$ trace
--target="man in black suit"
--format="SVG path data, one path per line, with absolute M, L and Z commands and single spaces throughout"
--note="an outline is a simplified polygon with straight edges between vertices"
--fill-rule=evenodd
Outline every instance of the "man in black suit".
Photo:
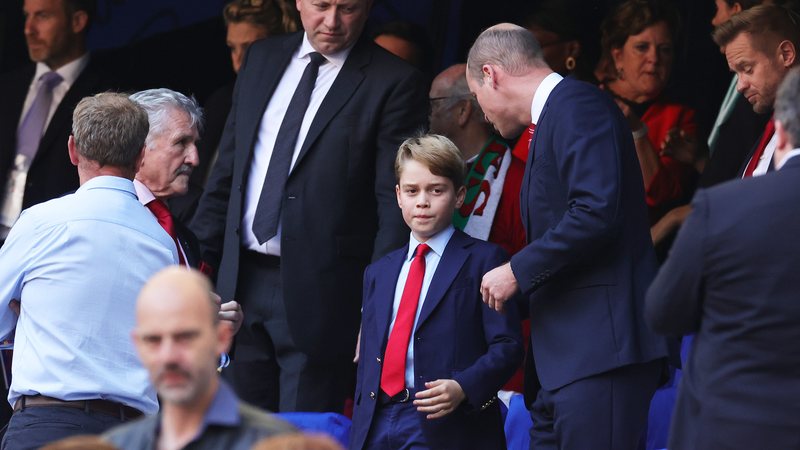
M 203 119 L 202 112 L 195 99 L 169 89 L 162 88 L 141 91 L 129 96 L 147 112 L 150 128 L 146 139 L 143 159 L 133 182 L 140 203 L 150 209 L 160 223 L 176 242 L 180 264 L 189 267 L 202 268 L 198 239 L 187 227 L 173 216 L 166 205 L 166 200 L 186 195 L 189 189 L 189 179 L 193 170 L 199 163 L 197 147 Z M 232 300 L 220 305 L 220 319 L 230 321 L 234 334 L 239 330 L 242 320 L 241 306 Z
M 363 270 L 371 259 L 403 244 L 408 235 L 394 196 L 393 160 L 401 140 L 424 124 L 427 111 L 426 87 L 420 72 L 361 37 L 372 0 L 296 1 L 305 32 L 271 38 L 253 44 L 238 76 L 232 108 L 220 146 L 220 153 L 191 227 L 200 238 L 204 261 L 218 268 L 217 291 L 224 299 L 237 298 L 247 313 L 244 326 L 237 337 L 235 361 L 227 372 L 242 399 L 274 411 L 340 411 L 353 381 L 352 355 L 358 333 Z M 319 67 L 309 99 L 306 75 Z M 288 133 L 290 118 L 303 124 Z M 292 97 L 302 98 L 304 91 L 306 106 Z
M 800 264 L 800 244 L 795 233 L 800 226 L 800 211 L 796 206 L 800 200 L 800 127 L 800 69 L 793 69 L 783 81 L 775 105 L 777 146 L 774 159 L 777 170 L 764 176 L 726 183 L 697 193 L 693 203 L 693 210 L 677 237 L 669 257 L 648 291 L 646 299 L 646 319 L 657 332 L 674 336 L 695 332 L 694 346 L 684 369 L 670 433 L 669 448 L 692 449 L 800 448 L 800 364 L 800 304 L 797 300 L 800 284 L 796 269 Z
M 34 63 L 0 77 L 0 185 L 0 244 L 4 240 L 9 230 L 23 209 L 33 205 L 62 195 L 78 188 L 78 175 L 69 159 L 67 146 L 72 124 L 72 111 L 81 98 L 106 89 L 109 83 L 90 60 L 85 44 L 86 35 L 95 7 L 94 0 L 25 0 L 23 10 L 26 17 L 24 31 L 30 58 Z

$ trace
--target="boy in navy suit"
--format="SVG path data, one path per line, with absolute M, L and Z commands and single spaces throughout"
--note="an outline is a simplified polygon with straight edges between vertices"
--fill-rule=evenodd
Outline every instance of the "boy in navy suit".
M 452 226 L 453 213 L 464 201 L 465 164 L 456 146 L 446 138 L 435 134 L 406 140 L 400 147 L 395 162 L 397 200 L 405 221 L 411 229 L 410 243 L 370 265 L 365 271 L 360 354 L 350 449 L 462 449 L 466 448 L 505 449 L 505 439 L 496 392 L 518 367 L 523 356 L 518 317 L 510 307 L 504 315 L 492 310 L 482 302 L 479 288 L 483 274 L 508 258 L 497 245 L 472 238 Z

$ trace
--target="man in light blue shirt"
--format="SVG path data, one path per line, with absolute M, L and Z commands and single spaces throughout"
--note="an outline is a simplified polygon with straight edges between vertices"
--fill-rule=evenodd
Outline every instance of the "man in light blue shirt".
M 2 449 L 38 448 L 48 442 L 74 434 L 99 433 L 122 421 L 158 410 L 156 395 L 130 341 L 129 334 L 134 325 L 134 303 L 139 290 L 150 276 L 164 267 L 179 261 L 175 245 L 150 212 L 138 202 L 132 180 L 140 163 L 149 125 L 146 113 L 125 95 L 106 93 L 83 99 L 73 113 L 73 131 L 68 143 L 70 159 L 77 167 L 81 186 L 75 193 L 34 206 L 23 213 L 12 229 L 0 254 L 0 338 L 11 338 L 16 325 L 15 350 L 9 400 L 15 411 L 2 444 Z M 8 307 L 15 299 L 20 301 L 19 317 Z

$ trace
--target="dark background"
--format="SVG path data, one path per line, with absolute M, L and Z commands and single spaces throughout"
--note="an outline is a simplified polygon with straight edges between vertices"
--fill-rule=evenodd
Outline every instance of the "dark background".
M 201 103 L 218 87 L 232 80 L 234 76 L 225 44 L 225 29 L 221 14 L 225 0 L 98 0 L 98 16 L 89 34 L 89 46 L 118 79 L 120 85 L 132 90 L 153 87 L 167 87 L 196 96 Z M 502 21 L 519 22 L 539 2 L 529 0 L 375 0 L 368 25 L 370 29 L 393 20 L 409 21 L 424 27 L 432 44 L 434 74 L 454 63 L 463 61 L 474 37 L 484 28 Z M 668 91 L 671 97 L 696 108 L 701 130 L 707 129 L 712 122 L 730 79 L 724 58 L 710 39 L 710 21 L 714 14 L 714 0 L 673 0 L 682 15 L 682 28 L 676 44 L 676 58 Z M 22 0 L 1 0 L 0 5 L 0 72 L 10 70 L 28 61 L 23 35 Z M 587 28 L 595 30 L 605 13 L 617 0 L 563 0 L 575 12 L 590 18 Z

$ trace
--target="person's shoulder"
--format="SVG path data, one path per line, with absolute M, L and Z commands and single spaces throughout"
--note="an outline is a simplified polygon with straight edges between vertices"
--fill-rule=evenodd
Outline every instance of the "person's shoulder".
M 450 242 L 454 245 L 460 246 L 468 253 L 481 259 L 489 259 L 494 260 L 507 258 L 506 252 L 500 246 L 495 243 L 475 238 L 460 230 L 455 230 Z
M 252 55 L 260 55 L 273 53 L 282 49 L 289 51 L 293 51 L 299 46 L 302 39 L 302 31 L 297 32 L 277 35 L 258 40 L 251 44 L 248 51 Z
M 298 432 L 294 426 L 275 415 L 261 410 L 254 406 L 250 405 L 240 400 L 238 406 L 239 413 L 242 419 L 242 424 L 247 428 L 273 434 L 289 432 Z
M 138 442 L 142 440 L 147 436 L 151 435 L 156 426 L 159 419 L 157 414 L 152 416 L 147 416 L 125 423 L 110 429 L 100 436 L 105 440 L 119 447 L 127 448 L 131 446 L 134 442 Z

